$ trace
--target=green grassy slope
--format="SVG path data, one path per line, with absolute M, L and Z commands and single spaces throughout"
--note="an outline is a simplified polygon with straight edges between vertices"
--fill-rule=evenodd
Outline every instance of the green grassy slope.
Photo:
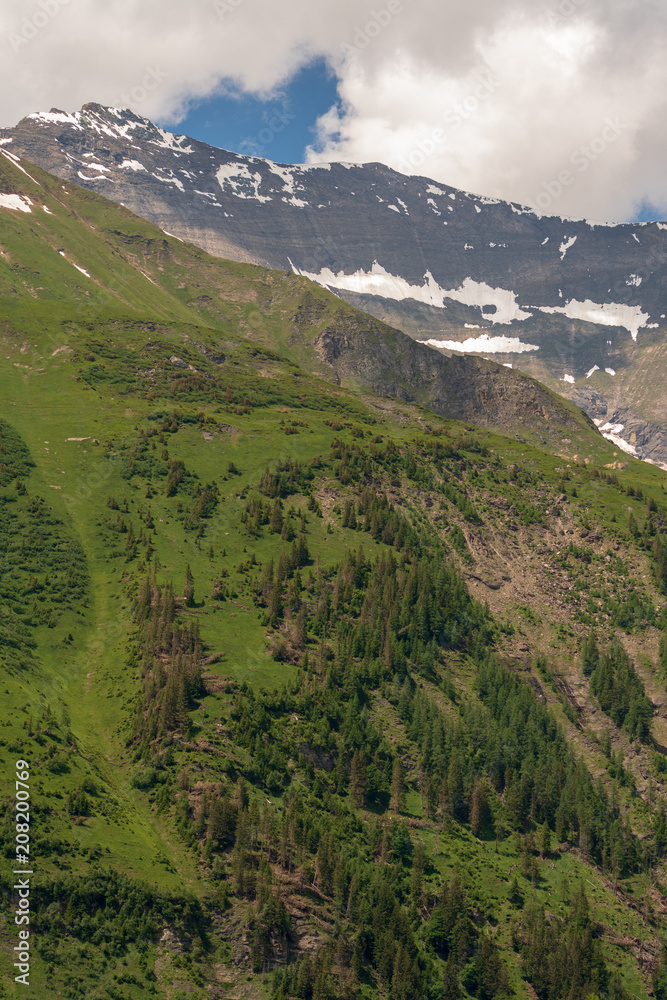
M 7 161 L 2 182 L 32 199 L 31 214 L 0 210 L 0 498 L 3 824 L 2 996 L 26 995 L 12 980 L 15 760 L 30 763 L 33 950 L 30 995 L 40 998 L 362 997 L 637 996 L 660 995 L 665 888 L 665 574 L 666 474 L 618 454 L 573 413 L 553 436 L 527 429 L 518 439 L 445 419 L 410 402 L 360 392 L 307 373 L 308 342 L 337 320 L 335 335 L 351 335 L 336 310 L 354 311 L 299 279 L 211 259 L 100 199 L 30 169 L 33 182 Z M 615 637 L 635 666 L 608 651 Z

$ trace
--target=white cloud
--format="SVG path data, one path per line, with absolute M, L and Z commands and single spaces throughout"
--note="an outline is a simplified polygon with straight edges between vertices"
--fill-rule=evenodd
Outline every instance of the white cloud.
M 191 4 L 166 0 L 7 0 L 0 9 L 0 123 L 11 126 L 23 115 L 55 106 L 72 112 L 88 101 L 132 106 L 138 113 L 177 124 L 189 101 L 225 88 L 267 96 L 316 56 L 325 58 L 338 78 L 341 104 L 319 119 L 318 138 L 308 159 L 376 160 L 484 195 L 531 203 L 547 213 L 611 220 L 628 219 L 643 200 L 667 210 L 667 181 L 662 168 L 667 150 L 664 116 L 667 109 L 666 6 L 661 0 L 486 0 L 464 5 L 448 0 L 318 0 L 199 0 Z

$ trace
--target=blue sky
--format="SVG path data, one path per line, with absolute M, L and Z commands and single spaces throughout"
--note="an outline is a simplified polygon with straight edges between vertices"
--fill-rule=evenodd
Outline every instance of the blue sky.
M 225 149 L 246 154 L 259 156 L 283 163 L 299 163 L 304 161 L 304 150 L 314 141 L 314 126 L 317 118 L 337 102 L 336 79 L 327 68 L 323 60 L 318 60 L 300 70 L 289 83 L 267 100 L 245 94 L 213 96 L 192 106 L 187 115 L 177 126 L 164 121 L 157 122 L 163 127 Z

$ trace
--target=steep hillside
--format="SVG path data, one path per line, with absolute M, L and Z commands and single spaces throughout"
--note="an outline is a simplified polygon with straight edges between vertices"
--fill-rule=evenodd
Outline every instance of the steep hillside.
M 0 144 L 65 179 L 82 185 L 124 204 L 156 225 L 217 255 L 303 274 L 387 323 L 450 353 L 459 350 L 515 366 L 575 401 L 629 452 L 667 466 L 667 404 L 656 380 L 664 380 L 666 224 L 607 225 L 536 214 L 528 208 L 466 193 L 422 177 L 408 177 L 379 164 L 285 165 L 233 153 L 161 129 L 133 112 L 89 104 L 75 114 L 54 111 L 29 115 L 14 128 L 0 130 Z M 558 213 L 558 199 L 553 197 L 543 210 Z
M 21 996 L 11 974 L 16 933 L 16 807 L 30 786 L 31 995 L 37 998 L 276 998 L 475 998 L 665 997 L 664 916 L 667 902 L 666 735 L 667 476 L 661 470 L 623 455 L 572 409 L 529 380 L 490 364 L 479 366 L 479 400 L 509 399 L 508 416 L 524 391 L 563 412 L 555 436 L 532 429 L 529 405 L 509 437 L 425 410 L 429 374 L 401 400 L 402 359 L 397 362 L 393 396 L 374 394 L 347 359 L 376 352 L 372 378 L 389 378 L 379 341 L 393 334 L 303 279 L 210 258 L 97 197 L 1 157 L 4 193 L 31 209 L 0 208 L 0 500 L 3 825 L 0 991 Z M 419 348 L 395 332 L 397 353 Z M 319 377 L 297 363 L 319 357 Z

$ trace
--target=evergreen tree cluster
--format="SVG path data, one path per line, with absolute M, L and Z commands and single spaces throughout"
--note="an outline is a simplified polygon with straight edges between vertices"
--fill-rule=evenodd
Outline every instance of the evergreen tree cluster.
M 364 485 L 343 505 L 343 524 L 381 543 L 371 559 L 360 544 L 327 569 L 310 563 L 305 514 L 296 538 L 262 566 L 252 554 L 241 570 L 275 637 L 273 655 L 299 666 L 280 691 L 268 692 L 242 684 L 233 696 L 225 735 L 234 751 L 226 753 L 225 780 L 193 787 L 183 772 L 176 783 L 166 774 L 155 800 L 160 811 L 174 810 L 177 827 L 190 846 L 200 849 L 219 888 L 220 906 L 228 907 L 231 892 L 245 903 L 252 969 L 263 972 L 273 965 L 275 949 L 292 950 L 293 929 L 277 873 L 331 907 L 335 920 L 331 935 L 315 955 L 303 957 L 275 977 L 273 999 L 355 996 L 366 986 L 392 998 L 459 997 L 463 988 L 480 1000 L 510 995 L 508 972 L 500 951 L 457 876 L 447 882 L 435 878 L 421 838 L 412 836 L 404 816 L 408 797 L 417 793 L 438 837 L 467 825 L 475 837 L 505 837 L 507 822 L 521 842 L 521 873 L 534 883 L 540 879 L 539 862 L 566 841 L 618 879 L 643 867 L 647 857 L 617 806 L 574 755 L 547 705 L 493 654 L 494 626 L 487 609 L 473 599 L 438 539 L 421 532 L 394 508 L 383 492 Z M 150 745 L 172 729 L 187 727 L 189 711 L 201 692 L 201 647 L 194 625 L 180 623 L 179 606 L 170 588 L 148 577 L 135 604 L 144 692 L 137 724 L 138 752 L 150 757 Z M 515 934 L 526 975 L 541 1000 L 579 996 L 582 988 L 603 997 L 625 997 L 605 965 L 584 897 L 576 896 L 565 916 L 554 921 L 535 908 L 526 911 Z M 263 474 L 261 496 L 247 500 L 246 523 L 282 536 L 292 519 L 282 498 L 313 483 L 304 470 L 290 466 Z M 631 664 L 613 647 L 601 655 L 592 639 L 583 651 L 587 671 L 602 678 L 610 658 L 615 686 L 632 695 Z M 456 695 L 447 664 L 455 655 L 474 667 L 477 699 Z M 374 710 L 380 698 L 401 722 L 402 742 L 389 739 Z M 347 477 L 363 473 L 354 444 L 338 450 Z M 653 852 L 667 844 L 667 822 L 655 821 Z M 377 818 L 362 824 L 356 810 L 372 810 Z M 195 597 L 190 573 L 183 602 Z M 262 801 L 267 793 L 280 799 L 277 805 Z M 516 880 L 509 899 L 521 899 Z
M 541 1000 L 568 1000 L 572 997 L 607 996 L 616 1000 L 629 1000 L 629 995 L 622 986 L 617 973 L 611 976 L 604 959 L 600 937 L 591 918 L 588 900 L 582 886 L 577 886 L 568 902 L 567 918 L 548 917 L 543 906 L 534 904 L 527 908 L 515 933 L 515 944 L 520 950 L 525 974 Z
M 135 605 L 135 619 L 140 627 L 138 645 L 132 660 L 140 665 L 143 681 L 142 693 L 137 709 L 135 733 L 142 741 L 155 739 L 177 729 L 187 731 L 189 724 L 188 713 L 195 699 L 204 694 L 201 665 L 202 654 L 197 625 L 191 622 L 179 623 L 176 614 L 176 602 L 171 583 L 160 586 L 148 575 L 144 581 Z M 188 577 L 186 573 L 186 606 L 188 602 Z
M 33 652 L 36 646 L 34 630 L 43 625 L 54 629 L 65 611 L 82 612 L 88 603 L 89 587 L 89 574 L 83 549 L 68 527 L 57 517 L 45 499 L 29 490 L 31 472 L 34 466 L 29 451 L 20 437 L 9 424 L 0 420 L 0 650 L 7 669 L 13 672 L 34 663 Z
M 585 644 L 583 652 L 583 672 L 590 675 L 591 691 L 597 698 L 603 711 L 610 717 L 619 728 L 623 728 L 631 738 L 646 742 L 650 739 L 650 725 L 653 712 L 652 706 L 645 693 L 643 685 L 621 642 L 616 638 L 606 650 L 598 651 L 594 637 L 590 637 Z

